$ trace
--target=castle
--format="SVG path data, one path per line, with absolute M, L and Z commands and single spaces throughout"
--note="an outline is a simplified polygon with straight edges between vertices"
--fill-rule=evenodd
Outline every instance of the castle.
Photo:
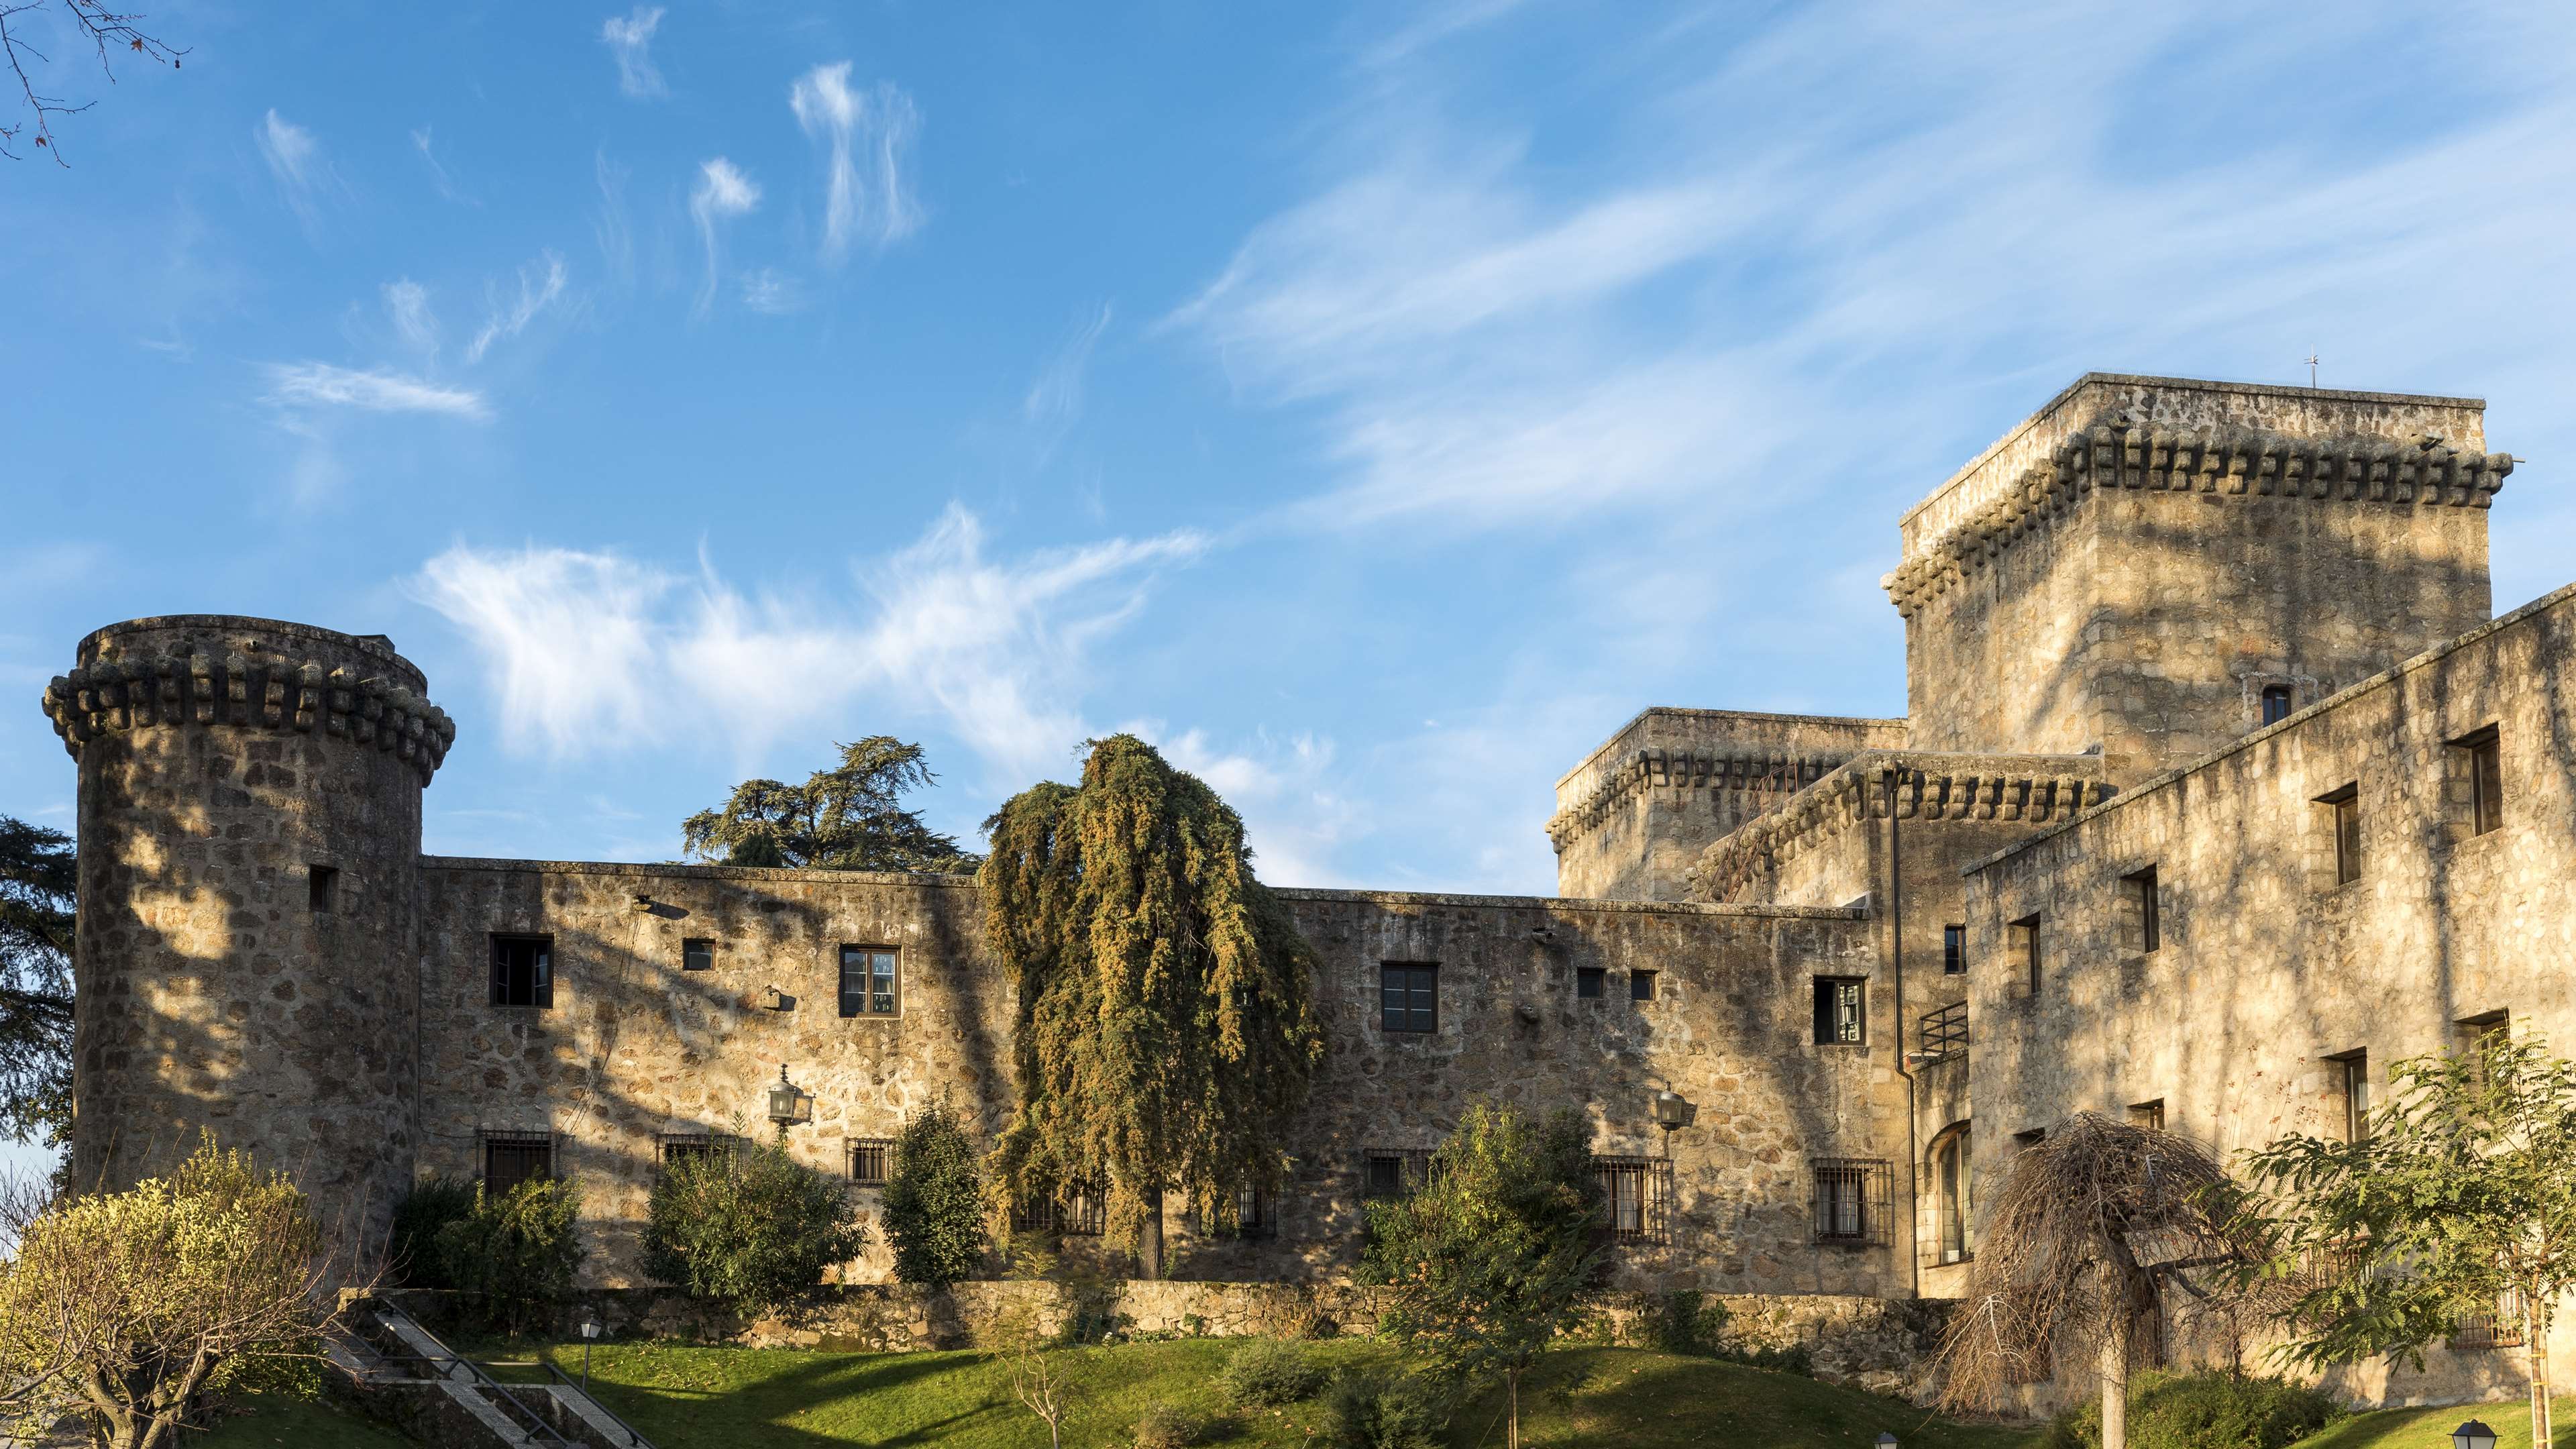
M 1293 1141 L 1294 1180 L 1223 1238 L 1173 1224 L 1180 1273 L 1216 1279 L 1329 1275 L 1355 1257 L 1366 1195 L 1404 1192 L 1471 1097 L 1584 1109 L 1593 1121 L 1622 1283 L 1784 1294 L 1955 1296 L 1975 1245 L 1975 1179 L 2073 1110 L 2128 1112 L 2235 1150 L 2293 1130 L 2344 1133 L 2390 1061 L 2502 1027 L 2576 1048 L 2576 586 L 2490 619 L 2488 512 L 2514 460 L 2488 451 L 2479 401 L 2092 374 L 2067 388 L 1906 514 L 1888 592 L 1907 626 L 1908 716 L 1893 720 L 1650 708 L 1557 782 L 1558 898 L 1283 890 L 1322 963 L 1318 996 L 1330 1050 Z M 419 808 L 457 728 L 387 639 L 242 617 L 189 616 L 118 623 L 88 636 L 42 703 L 79 767 L 75 1173 L 117 1183 L 154 1169 L 198 1126 L 292 1168 L 326 1210 L 379 1234 L 392 1201 L 421 1173 L 579 1178 L 599 1282 L 625 1281 L 656 1164 L 765 1115 L 782 1067 L 811 1101 L 792 1150 L 868 1193 L 903 1114 L 945 1093 L 991 1134 L 1008 1116 L 1009 988 L 983 952 L 971 878 L 422 856 Z M 2467 1393 L 2521 1382 L 2508 1322 L 2405 1368 L 2359 1371 L 2342 1387 L 2362 1399 Z M 1074 1237 L 1098 1228 L 1095 1202 L 1030 1205 L 1028 1221 Z

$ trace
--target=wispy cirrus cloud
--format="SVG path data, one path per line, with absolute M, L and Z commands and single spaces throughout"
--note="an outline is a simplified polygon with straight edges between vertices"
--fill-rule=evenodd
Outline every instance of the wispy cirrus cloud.
M 433 129 L 427 125 L 409 132 L 416 150 L 430 170 L 437 190 L 443 199 L 455 204 L 477 207 L 482 205 L 480 200 L 464 192 L 456 183 L 445 165 L 439 160 L 434 148 Z
M 440 329 L 425 288 L 407 277 L 385 285 L 382 290 L 388 315 L 404 345 L 417 354 L 434 360 L 440 345 Z
M 565 758 L 648 746 L 682 736 L 721 735 L 750 756 L 788 732 L 819 730 L 857 706 L 936 717 L 999 777 L 1022 780 L 1059 769 L 1088 730 L 1081 709 L 1094 648 L 1140 609 L 1156 573 L 1200 557 L 1209 541 L 1189 531 L 994 557 L 978 517 L 953 504 L 917 541 L 858 570 L 845 588 L 752 593 L 726 581 L 706 559 L 688 576 L 616 552 L 531 545 L 513 549 L 452 548 L 431 559 L 406 588 L 463 632 L 482 660 L 511 749 Z
M 727 158 L 720 156 L 701 162 L 699 183 L 692 192 L 690 206 L 702 243 L 705 260 L 705 278 L 693 312 L 702 317 L 711 306 L 716 295 L 721 267 L 720 223 L 752 212 L 761 201 L 761 188 Z
M 650 55 L 650 47 L 665 12 L 663 8 L 638 5 L 627 17 L 611 17 L 603 23 L 601 39 L 610 50 L 618 69 L 620 91 L 630 99 L 646 100 L 668 96 L 667 85 Z
M 547 249 L 537 260 L 517 268 L 515 293 L 506 293 L 497 285 L 487 286 L 487 317 L 465 351 L 465 362 L 478 363 L 496 341 L 520 335 L 537 316 L 560 299 L 566 289 L 567 269 L 562 257 Z
M 345 188 L 324 154 L 319 141 L 311 131 L 286 120 L 272 107 L 253 131 L 253 137 L 284 201 L 309 233 L 319 230 L 322 200 Z
M 480 393 L 388 370 L 346 368 L 319 362 L 267 365 L 269 390 L 264 399 L 273 404 L 295 408 L 348 409 L 378 413 L 414 413 L 449 416 L 480 421 L 491 415 Z
M 766 315 L 783 316 L 803 310 L 810 303 L 805 288 L 795 277 L 765 267 L 745 274 L 742 279 L 742 302 L 749 309 Z
M 1085 380 L 1091 354 L 1112 320 L 1113 306 L 1103 302 L 1098 311 L 1076 325 L 1033 382 L 1023 400 L 1022 415 L 1039 436 L 1041 459 L 1053 452 L 1080 417 L 1083 407 Z
M 824 149 L 826 174 L 825 227 L 821 253 L 827 261 L 841 261 L 856 242 L 881 248 L 907 237 L 921 225 L 924 213 L 909 188 L 910 153 L 920 128 L 919 110 L 909 96 L 885 81 L 864 92 L 850 86 L 851 62 L 815 66 L 791 85 L 790 107 L 809 139 Z

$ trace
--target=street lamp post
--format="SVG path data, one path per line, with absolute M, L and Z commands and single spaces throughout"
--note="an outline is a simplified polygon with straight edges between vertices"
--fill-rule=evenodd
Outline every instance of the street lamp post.
M 2495 1431 L 2481 1421 L 2473 1418 L 2456 1428 L 2451 1436 L 2455 1449 L 2495 1449 L 2497 1438 Z
M 590 1373 L 590 1351 L 592 1341 L 598 1338 L 602 1330 L 602 1326 L 594 1317 L 586 1316 L 579 1328 L 584 1339 L 584 1353 L 582 1375 L 583 1392 L 588 1393 Z

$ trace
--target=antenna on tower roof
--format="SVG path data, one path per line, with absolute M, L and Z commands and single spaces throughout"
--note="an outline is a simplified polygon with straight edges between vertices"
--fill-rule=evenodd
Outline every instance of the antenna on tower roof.
M 2315 388 L 2318 384 L 2317 377 L 2317 367 L 2320 359 L 2317 353 L 2312 349 L 2311 353 L 2303 360 L 2311 367 L 2311 387 Z

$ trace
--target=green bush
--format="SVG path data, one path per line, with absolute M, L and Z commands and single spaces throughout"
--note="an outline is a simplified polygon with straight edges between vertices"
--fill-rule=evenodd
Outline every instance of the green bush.
M 1725 1361 L 1755 1368 L 1813 1377 L 1812 1354 L 1806 1345 L 1796 1344 L 1785 1347 L 1767 1346 L 1752 1350 L 1730 1349 L 1712 1349 L 1709 1356 Z
M 461 1294 L 464 1316 L 481 1327 L 517 1333 L 549 1329 L 585 1254 L 576 1232 L 581 1195 L 574 1183 L 552 1179 L 529 1179 L 496 1198 L 476 1183 L 471 1210 L 437 1229 L 431 1256 L 444 1280 Z
M 422 1179 L 397 1203 L 392 1219 L 389 1246 L 390 1270 L 401 1286 L 423 1289 L 451 1289 L 456 1286 L 448 1277 L 436 1249 L 437 1234 L 449 1224 L 473 1213 L 478 1187 L 472 1178 L 434 1176 Z
M 1326 1375 L 1300 1344 L 1266 1338 L 1249 1341 L 1234 1352 L 1220 1374 L 1219 1385 L 1228 1402 L 1238 1408 L 1265 1408 L 1282 1406 L 1309 1398 L 1324 1386 Z
M 866 1232 L 842 1185 L 795 1162 L 782 1144 L 743 1144 L 735 1149 L 683 1157 L 666 1165 L 652 1190 L 639 1261 L 644 1272 L 697 1298 L 723 1302 L 745 1317 L 786 1301 L 821 1282 L 825 1269 L 856 1257 L 866 1244 Z
M 2178 1375 L 2152 1372 L 2136 1375 L 2130 1385 L 2128 1422 L 2130 1449 L 2281 1449 L 2316 1432 L 2342 1416 L 2342 1411 L 2323 1392 L 2279 1378 L 2239 1376 L 2217 1370 Z M 2057 1416 L 2051 1423 L 2040 1449 L 2101 1449 L 2100 1403 L 2095 1399 Z
M 897 1280 L 941 1290 L 968 1277 L 982 1262 L 987 1249 L 984 1198 L 975 1149 L 952 1109 L 942 1101 L 907 1119 L 894 1142 L 882 1202 L 882 1219 Z
M 1433 1384 L 1417 1376 L 1390 1378 L 1361 1374 L 1336 1378 L 1327 1407 L 1325 1437 L 1335 1449 L 1442 1449 L 1449 1420 L 1448 1402 Z
M 1139 1417 L 1132 1434 L 1133 1449 L 1184 1449 L 1199 1442 L 1205 1432 L 1205 1426 L 1196 1418 L 1167 1404 L 1158 1404 L 1149 1408 Z
M 1700 1290 L 1678 1290 L 1661 1293 L 1648 1300 L 1637 1317 L 1632 1334 L 1644 1346 L 1670 1354 L 1695 1356 L 1716 1354 L 1728 1312 L 1722 1302 L 1707 1302 Z

